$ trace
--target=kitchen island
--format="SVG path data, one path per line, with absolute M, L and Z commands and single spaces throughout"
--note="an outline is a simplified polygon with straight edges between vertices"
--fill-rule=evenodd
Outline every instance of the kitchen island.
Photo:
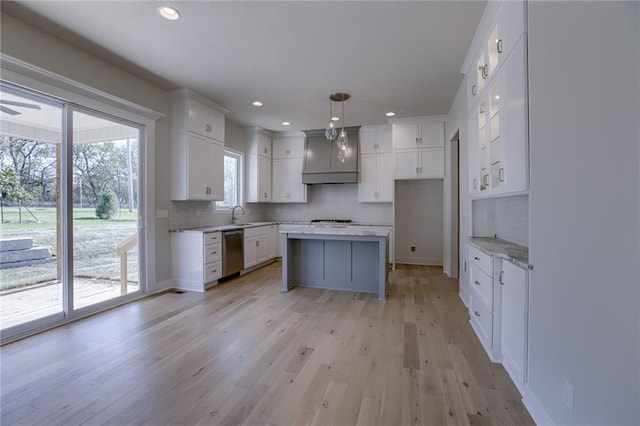
M 384 300 L 386 296 L 386 288 L 388 273 L 388 244 L 391 226 L 365 226 L 359 225 L 337 226 L 325 226 L 304 225 L 281 232 L 282 246 L 282 255 L 283 293 L 296 286 L 321 288 L 355 292 L 373 293 L 378 295 L 378 299 Z

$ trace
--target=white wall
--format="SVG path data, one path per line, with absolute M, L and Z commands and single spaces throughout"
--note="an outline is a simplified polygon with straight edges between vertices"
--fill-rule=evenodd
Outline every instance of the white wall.
M 171 169 L 170 153 L 171 133 L 171 100 L 165 89 L 154 85 L 139 77 L 124 71 L 30 25 L 6 13 L 1 13 L 2 53 L 105 92 L 165 114 L 166 118 L 159 120 L 156 125 L 155 156 L 156 173 L 154 182 L 148 182 L 150 190 L 155 192 L 155 210 L 170 210 L 172 218 L 147 218 L 155 221 L 155 241 L 156 257 L 155 262 L 156 282 L 150 284 L 152 292 L 162 288 L 154 287 L 156 283 L 170 283 L 171 277 L 171 254 L 169 229 L 181 229 L 192 226 L 209 226 L 213 224 L 230 223 L 230 214 L 214 214 L 212 203 L 192 202 L 182 204 L 170 201 L 170 184 L 171 174 L 166 172 Z M 238 151 L 245 152 L 245 139 L 243 130 L 232 122 L 226 121 L 225 144 Z M 243 219 L 252 221 L 263 220 L 264 212 L 260 205 L 248 206 L 247 214 Z
M 640 2 L 529 2 L 530 129 L 531 177 L 530 202 L 530 261 L 533 266 L 530 277 L 530 322 L 529 387 L 557 424 L 640 424 L 640 378 L 640 307 L 639 292 L 640 228 L 639 176 L 640 58 Z M 573 413 L 563 403 L 563 382 L 565 378 L 575 386 L 575 405 Z
M 396 180 L 395 185 L 395 257 L 397 263 L 442 265 L 443 255 L 443 180 Z M 411 251 L 411 246 L 415 247 L 415 251 Z
M 156 125 L 155 154 L 155 162 L 156 170 L 168 170 L 170 166 L 169 156 L 170 148 L 170 100 L 165 90 L 97 58 L 14 17 L 3 12 L 0 16 L 1 24 L 2 53 L 49 71 L 71 79 L 110 94 L 165 114 L 166 118 L 159 120 Z M 155 246 L 156 256 L 155 263 L 152 258 L 150 267 L 155 268 L 156 282 L 164 282 L 171 279 L 170 258 L 169 219 L 149 217 L 148 221 L 155 221 Z M 169 196 L 168 191 L 170 175 L 166 173 L 155 173 L 155 182 L 150 182 L 151 191 L 155 191 L 155 209 L 169 209 Z M 150 282 L 150 290 L 154 292 L 156 283 Z
M 459 224 L 458 245 L 444 238 L 445 256 L 443 260 L 445 272 L 453 276 L 453 259 L 458 255 L 459 267 L 458 275 L 461 298 L 468 304 L 468 276 L 465 265 L 467 242 L 467 237 L 472 235 L 471 202 L 469 197 L 468 178 L 468 151 L 467 108 L 467 83 L 465 78 L 459 88 L 453 103 L 447 115 L 446 128 L 447 135 L 445 140 L 447 145 L 458 131 L 459 175 L 459 184 L 458 188 L 459 198 Z M 445 229 L 449 229 L 449 224 L 453 221 L 450 217 L 453 211 L 451 199 L 447 194 L 453 191 L 445 186 L 444 200 L 445 204 Z M 451 150 L 448 145 L 446 152 L 448 165 L 451 161 Z M 447 168 L 446 173 L 450 173 L 451 168 Z M 450 253 L 447 259 L 446 252 Z M 448 181 L 453 183 L 453 178 Z

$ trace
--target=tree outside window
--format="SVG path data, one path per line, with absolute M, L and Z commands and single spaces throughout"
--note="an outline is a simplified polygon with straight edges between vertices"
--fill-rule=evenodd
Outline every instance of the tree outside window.
M 241 184 L 242 162 L 242 158 L 241 154 L 225 150 L 224 161 L 224 200 L 215 202 L 217 210 L 221 210 L 230 209 L 237 205 L 241 205 Z

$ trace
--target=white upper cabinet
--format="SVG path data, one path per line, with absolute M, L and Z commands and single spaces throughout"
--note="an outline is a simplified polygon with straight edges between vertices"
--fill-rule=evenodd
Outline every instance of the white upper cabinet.
M 487 30 L 478 33 L 483 35 L 479 47 L 472 59 L 467 74 L 469 109 L 481 97 L 482 93 L 510 53 L 525 30 L 524 13 L 524 1 L 503 1 L 499 5 L 494 18 Z
M 224 114 L 228 111 L 209 100 L 187 89 L 171 92 L 173 103 L 172 165 L 172 179 L 171 196 L 172 200 L 198 200 L 209 201 L 222 200 L 224 196 L 224 153 Z
M 305 136 L 279 136 L 273 139 L 273 159 L 296 158 L 304 158 L 304 148 Z
M 444 178 L 444 121 L 423 120 L 413 122 L 405 120 L 401 122 L 394 122 L 392 126 L 392 132 L 394 167 L 394 179 L 439 179 Z
M 392 149 L 392 132 L 390 124 L 383 126 L 364 126 L 360 128 L 359 141 L 360 139 L 360 166 L 358 190 L 358 202 L 392 202 L 393 198 Z
M 501 194 L 526 191 L 528 186 L 528 146 L 526 104 L 526 88 L 525 47 L 526 35 L 523 35 L 503 65 L 470 112 L 469 119 L 469 186 L 471 194 Z
M 387 125 L 383 126 L 364 126 L 360 128 L 360 134 L 359 138 L 360 144 L 360 154 L 367 154 L 390 153 L 392 152 L 392 133 L 391 126 Z
M 272 179 L 272 202 L 285 203 L 303 203 L 307 201 L 307 185 L 302 184 L 302 171 L 304 160 L 304 153 L 305 135 L 290 135 L 285 134 L 274 137 L 273 144 Z
M 527 75 L 526 58 L 527 40 L 523 1 L 504 1 L 499 3 L 489 3 L 488 7 L 492 7 L 487 19 L 488 24 L 479 26 L 473 44 L 478 50 L 469 52 L 467 79 L 469 87 L 468 145 L 469 149 L 469 191 L 471 195 L 500 195 L 528 191 L 528 135 L 526 83 Z
M 247 153 L 246 166 L 246 202 L 270 202 L 272 198 L 272 166 L 271 162 L 272 152 L 272 141 L 271 134 L 265 130 L 255 127 L 245 129 Z
M 206 137 L 220 141 L 224 141 L 224 132 L 225 128 L 224 115 L 217 111 L 212 109 L 206 105 L 193 99 L 187 99 L 188 107 L 188 130 Z

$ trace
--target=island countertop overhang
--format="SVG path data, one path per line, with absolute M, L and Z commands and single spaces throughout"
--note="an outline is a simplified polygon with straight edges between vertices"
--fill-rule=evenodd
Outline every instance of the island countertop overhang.
M 313 235 L 334 236 L 357 237 L 389 237 L 392 231 L 392 226 L 378 226 L 372 225 L 368 226 L 356 225 L 335 226 L 315 225 L 302 225 L 280 231 L 281 234 L 294 234 Z

